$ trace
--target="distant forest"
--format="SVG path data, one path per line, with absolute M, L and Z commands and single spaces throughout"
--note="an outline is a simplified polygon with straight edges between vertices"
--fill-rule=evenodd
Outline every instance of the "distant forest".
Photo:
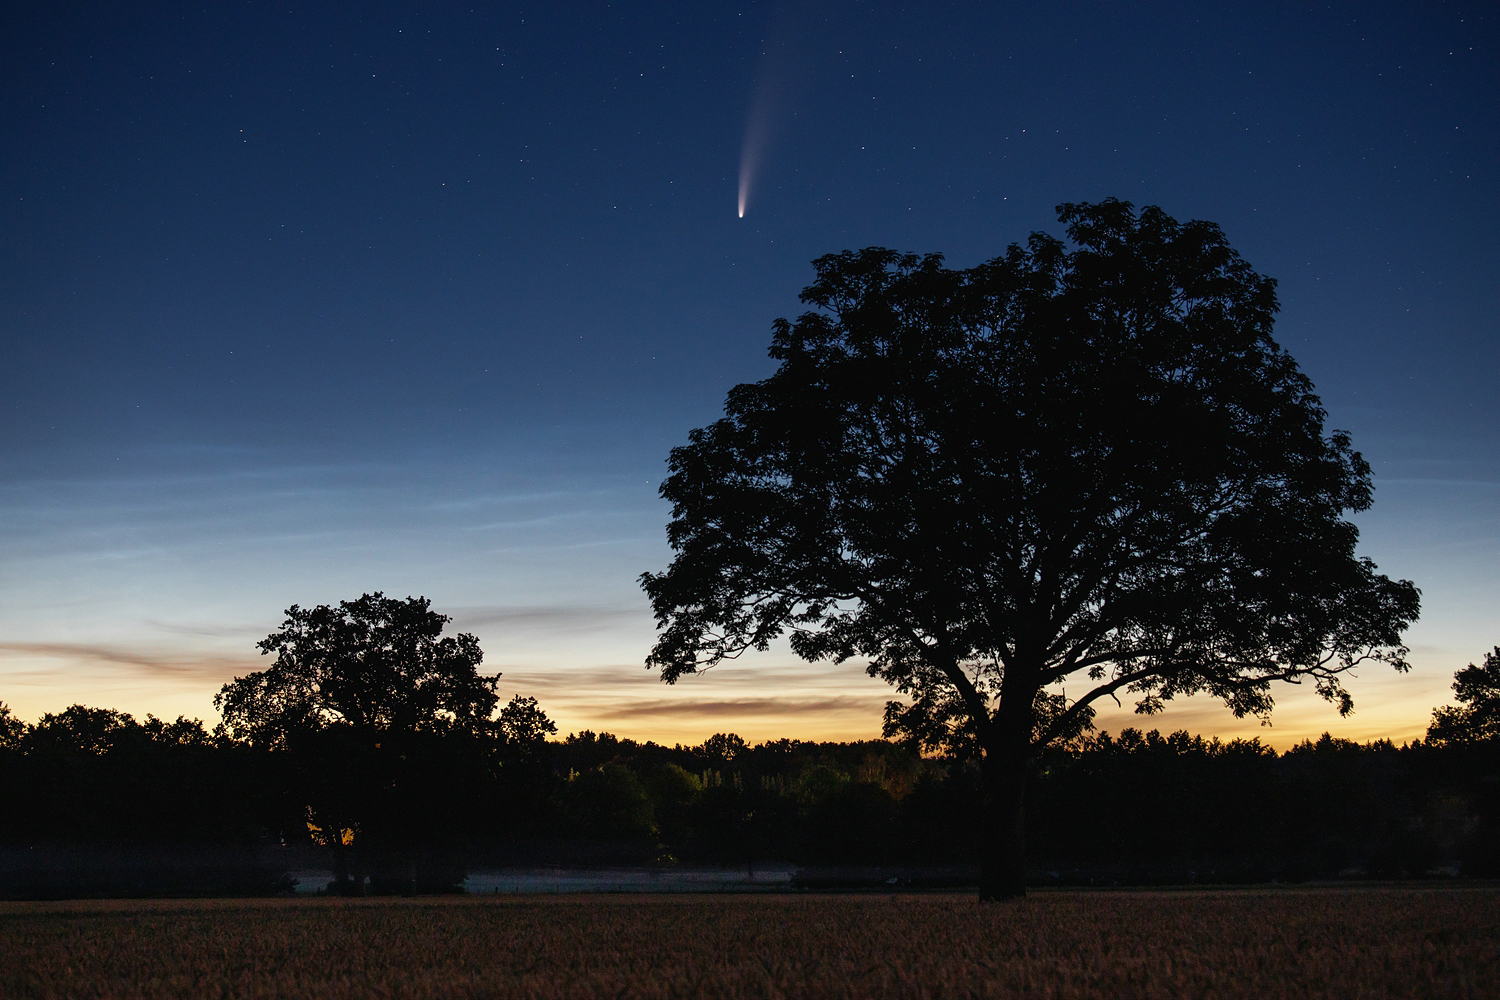
M 180 891 L 272 892 L 288 888 L 287 867 L 337 869 L 345 891 L 435 891 L 455 886 L 477 865 L 733 865 L 795 862 L 832 880 L 947 876 L 961 883 L 980 858 L 977 769 L 972 761 L 921 756 L 912 746 L 886 741 L 832 743 L 780 740 L 752 746 L 732 734 L 718 734 L 699 746 L 661 746 L 588 731 L 549 741 L 535 725 L 524 740 L 503 732 L 393 735 L 379 746 L 340 744 L 334 732 L 299 747 L 265 750 L 188 719 L 139 721 L 114 711 L 75 706 L 26 726 L 0 710 L 0 895 L 19 896 L 111 891 L 107 876 L 84 872 L 102 856 L 200 859 Z M 1174 884 L 1500 875 L 1500 740 L 1353 743 L 1326 735 L 1279 753 L 1257 739 L 1229 741 L 1127 729 L 1117 735 L 1091 734 L 1042 753 L 1032 767 L 1028 797 L 1029 882 L 1036 885 Z M 327 817 L 341 815 L 349 825 L 327 830 Z

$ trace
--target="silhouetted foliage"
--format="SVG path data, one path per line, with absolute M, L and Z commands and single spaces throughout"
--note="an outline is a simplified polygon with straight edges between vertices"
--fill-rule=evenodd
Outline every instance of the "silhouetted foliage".
M 547 738 L 557 732 L 557 727 L 540 708 L 536 699 L 517 694 L 499 713 L 498 730 L 502 739 L 507 745 L 524 750 L 534 750 L 545 742 Z
M 1452 686 L 1460 705 L 1436 708 L 1428 731 L 1428 740 L 1440 743 L 1469 743 L 1500 738 L 1500 647 L 1495 647 L 1493 651 L 1485 654 L 1482 665 L 1471 664 L 1457 672 Z
M 25 730 L 25 724 L 14 716 L 4 702 L 0 702 L 0 751 L 12 749 L 18 745 L 21 737 Z
M 73 705 L 59 713 L 46 713 L 36 724 L 24 727 L 8 751 L 4 784 L 8 808 L 0 811 L 0 839 L 10 842 L 74 844 L 102 840 L 125 843 L 254 842 L 264 835 L 263 819 L 277 810 L 279 778 L 256 766 L 246 748 L 212 737 L 199 721 L 180 718 L 170 724 L 149 715 L 143 724 L 124 712 Z
M 476 671 L 483 658 L 476 636 L 467 633 L 439 638 L 450 617 L 432 611 L 426 597 L 397 600 L 377 592 L 333 607 L 324 604 L 308 610 L 292 605 L 282 628 L 257 644 L 263 654 L 277 653 L 273 666 L 227 683 L 214 699 L 232 736 L 279 746 L 291 734 L 341 723 L 360 731 L 410 732 L 475 727 L 488 721 L 497 703 L 494 691 L 499 675 L 483 676 Z
M 721 765 L 731 763 L 746 747 L 745 740 L 736 734 L 730 733 L 718 733 L 708 738 L 702 746 L 702 752 L 706 759 L 713 763 Z
M 214 698 L 230 736 L 286 755 L 295 795 L 304 805 L 305 838 L 332 849 L 340 891 L 361 891 L 364 879 L 417 886 L 415 853 L 419 843 L 450 840 L 458 831 L 455 802 L 482 785 L 488 746 L 475 741 L 490 731 L 499 675 L 479 675 L 483 654 L 474 635 L 441 636 L 449 617 L 433 611 L 426 597 L 397 600 L 377 592 L 333 606 L 291 607 L 281 628 L 257 644 L 263 654 L 277 654 L 271 667 L 233 680 Z M 550 724 L 541 712 L 518 697 L 506 718 L 514 735 L 532 743 Z
M 651 803 L 657 837 L 668 852 L 681 852 L 688 844 L 694 832 L 692 810 L 703 789 L 701 777 L 670 761 L 646 766 L 644 780 Z
M 859 658 L 911 700 L 888 715 L 890 735 L 980 758 L 990 843 L 980 895 L 991 899 L 1024 891 L 1024 793 L 1028 763 L 1043 746 L 1087 732 L 1095 701 L 1127 691 L 1146 714 L 1178 695 L 1211 692 L 1240 716 L 1270 713 L 1273 681 L 1307 679 L 1345 714 L 1353 707 L 1340 675 L 1362 661 L 1407 668 L 1401 634 L 1418 613 L 1418 591 L 1354 555 L 1358 531 L 1344 516 L 1371 505 L 1371 471 L 1343 431 L 1324 436 L 1324 411 L 1309 381 L 1270 334 L 1277 306 L 1273 281 L 1253 272 L 1210 222 L 1178 223 L 1160 211 L 1111 200 L 1059 208 L 1073 247 L 1041 232 L 980 267 L 950 271 L 940 259 L 871 249 L 822 257 L 801 300 L 817 310 L 774 324 L 772 377 L 730 390 L 725 417 L 673 450 L 662 495 L 674 505 L 667 538 L 677 554 L 665 573 L 642 575 L 661 633 L 648 661 L 668 683 L 789 635 L 792 649 L 807 660 Z
M 358 736 L 350 726 L 310 731 L 311 742 L 273 748 L 209 734 L 194 720 L 138 722 L 123 713 L 74 706 L 24 727 L 12 748 L 0 748 L 0 780 L 8 807 L 0 812 L 0 891 L 12 895 L 278 891 L 285 866 L 314 866 L 298 845 L 328 844 L 339 828 L 308 829 L 308 795 L 326 795 L 319 818 L 343 809 L 359 831 L 343 852 L 341 891 L 428 892 L 454 887 L 468 865 L 497 863 L 608 864 L 658 862 L 756 867 L 772 860 L 809 866 L 811 884 L 884 884 L 891 871 L 945 871 L 961 885 L 992 847 L 981 835 L 981 772 L 978 760 L 922 757 L 910 746 L 884 741 L 838 743 L 780 740 L 753 745 L 725 734 L 696 746 L 660 746 L 593 732 L 522 746 L 495 730 L 431 732 L 351 752 L 337 743 Z M 1229 741 L 1131 729 L 1093 734 L 1041 752 L 1028 766 L 1029 881 L 1046 884 L 1222 883 L 1323 878 L 1495 875 L 1500 823 L 1500 754 L 1496 742 L 1356 744 L 1326 735 L 1279 754 L 1258 740 Z
M 585 837 L 604 839 L 638 839 L 650 836 L 654 829 L 654 816 L 651 798 L 645 786 L 633 770 L 622 764 L 612 763 L 573 775 L 563 792 L 564 806 L 567 817 L 575 832 Z
M 116 749 L 134 749 L 148 736 L 129 714 L 107 709 L 96 709 L 74 704 L 62 712 L 44 714 L 37 725 L 26 734 L 28 745 L 58 754 L 101 755 Z
M 338 891 L 388 893 L 451 891 L 474 863 L 582 864 L 703 863 L 757 868 L 764 861 L 796 862 L 808 886 L 879 885 L 916 871 L 945 884 L 963 884 L 992 848 L 982 832 L 982 761 L 968 755 L 922 756 L 913 742 L 824 743 L 783 739 L 752 745 L 734 733 L 716 733 L 697 746 L 662 746 L 589 730 L 548 741 L 553 725 L 534 699 L 516 696 L 493 726 L 431 729 L 369 740 L 342 722 L 301 731 L 281 745 L 233 739 L 190 719 L 164 720 L 75 705 L 26 725 L 9 713 L 0 752 L 0 894 L 15 896 L 285 892 L 285 868 L 312 864 L 297 848 L 351 841 L 337 851 Z M 1279 754 L 1259 739 L 1226 741 L 1131 728 L 1048 744 L 1027 765 L 1029 881 L 1034 884 L 1203 884 L 1281 880 L 1500 875 L 1500 739 L 1357 744 L 1325 734 Z M 1468 706 L 1483 692 L 1473 666 L 1459 672 Z

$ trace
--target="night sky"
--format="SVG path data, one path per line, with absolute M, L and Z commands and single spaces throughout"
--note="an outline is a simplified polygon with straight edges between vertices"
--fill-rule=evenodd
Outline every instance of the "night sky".
M 1350 682 L 1358 712 L 1346 721 L 1308 692 L 1287 688 L 1270 731 L 1195 700 L 1145 724 L 1288 743 L 1326 730 L 1356 739 L 1417 736 L 1457 670 L 1500 641 L 1500 134 L 1497 11 L 1493 4 L 826 3 L 781 4 L 309 5 L 13 5 L 0 21 L 0 345 L 0 698 L 26 720 L 73 703 L 216 720 L 210 698 L 229 677 L 264 665 L 253 648 L 291 605 L 422 593 L 480 638 L 504 695 L 534 694 L 561 727 L 691 743 L 729 729 L 750 738 L 872 738 L 890 690 L 854 666 L 805 665 L 781 649 L 667 688 L 641 666 L 655 632 L 635 577 L 667 565 L 666 506 L 656 495 L 669 448 L 718 415 L 729 386 L 767 376 L 771 320 L 796 313 L 816 255 L 873 245 L 942 254 L 970 267 L 1038 228 L 1057 233 L 1056 204 L 1114 197 L 1221 224 L 1244 258 L 1281 283 L 1278 333 L 1377 472 L 1376 506 L 1361 517 L 1362 553 L 1425 592 L 1408 677 L 1369 669 Z M 1107 711 L 1108 729 L 1142 721 Z

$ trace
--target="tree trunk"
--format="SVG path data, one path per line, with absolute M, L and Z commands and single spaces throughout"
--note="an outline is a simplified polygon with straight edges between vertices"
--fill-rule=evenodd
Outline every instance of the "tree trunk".
M 329 846 L 333 854 L 334 876 L 334 890 L 338 895 L 345 896 L 353 894 L 353 883 L 350 871 L 348 849 L 341 842 L 338 837 L 329 842 Z
M 1024 796 L 1026 769 L 1026 755 L 1003 751 L 999 753 L 986 753 L 982 767 L 983 797 L 984 852 L 981 864 L 979 895 L 981 901 L 995 901 L 1023 897 L 1025 893 L 1025 827 Z
M 1026 847 L 1024 798 L 1032 732 L 1035 690 L 1008 675 L 1000 707 L 990 725 L 981 767 L 983 808 L 982 814 L 984 855 L 981 864 L 980 901 L 991 901 L 1018 898 L 1025 896 Z

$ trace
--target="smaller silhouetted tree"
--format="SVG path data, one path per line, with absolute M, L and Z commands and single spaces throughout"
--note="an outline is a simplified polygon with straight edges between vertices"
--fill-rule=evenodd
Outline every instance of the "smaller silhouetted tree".
M 523 697 L 518 693 L 500 712 L 497 722 L 500 735 L 507 748 L 530 752 L 546 742 L 547 737 L 557 732 L 557 726 L 547 716 L 534 697 Z
M 12 749 L 18 746 L 26 728 L 26 724 L 14 716 L 9 708 L 4 702 L 0 702 L 0 750 Z
M 1471 664 L 1456 673 L 1452 687 L 1459 705 L 1435 708 L 1428 730 L 1428 741 L 1442 744 L 1479 742 L 1500 737 L 1500 645 L 1485 655 L 1482 665 Z
M 378 592 L 334 606 L 321 605 L 307 610 L 293 604 L 281 628 L 257 644 L 263 654 L 278 654 L 273 666 L 226 683 L 214 700 L 234 736 L 274 745 L 284 742 L 289 734 L 341 723 L 360 731 L 410 732 L 475 727 L 489 719 L 498 701 L 494 691 L 500 675 L 484 676 L 477 672 L 484 656 L 473 634 L 441 637 L 450 617 L 433 611 L 426 597 L 395 599 Z
M 427 597 L 393 599 L 378 592 L 333 606 L 291 607 L 281 628 L 257 644 L 263 654 L 277 655 L 271 667 L 227 683 L 214 700 L 230 736 L 289 754 L 294 761 L 312 839 L 332 847 L 342 890 L 350 888 L 347 847 L 358 844 L 396 856 L 409 854 L 419 833 L 432 833 L 443 821 L 434 811 L 433 791 L 452 785 L 452 775 L 468 769 L 445 746 L 489 731 L 499 674 L 484 676 L 477 671 L 484 656 L 474 635 L 441 636 L 449 617 L 432 610 Z
M 720 766 L 730 763 L 746 749 L 746 743 L 739 735 L 732 733 L 717 733 L 705 740 L 700 749 L 703 756 L 712 763 Z
M 110 709 L 90 708 L 77 703 L 60 712 L 44 714 L 35 726 L 30 727 L 25 734 L 28 749 L 41 752 L 102 755 L 136 733 L 140 726 L 131 715 Z

